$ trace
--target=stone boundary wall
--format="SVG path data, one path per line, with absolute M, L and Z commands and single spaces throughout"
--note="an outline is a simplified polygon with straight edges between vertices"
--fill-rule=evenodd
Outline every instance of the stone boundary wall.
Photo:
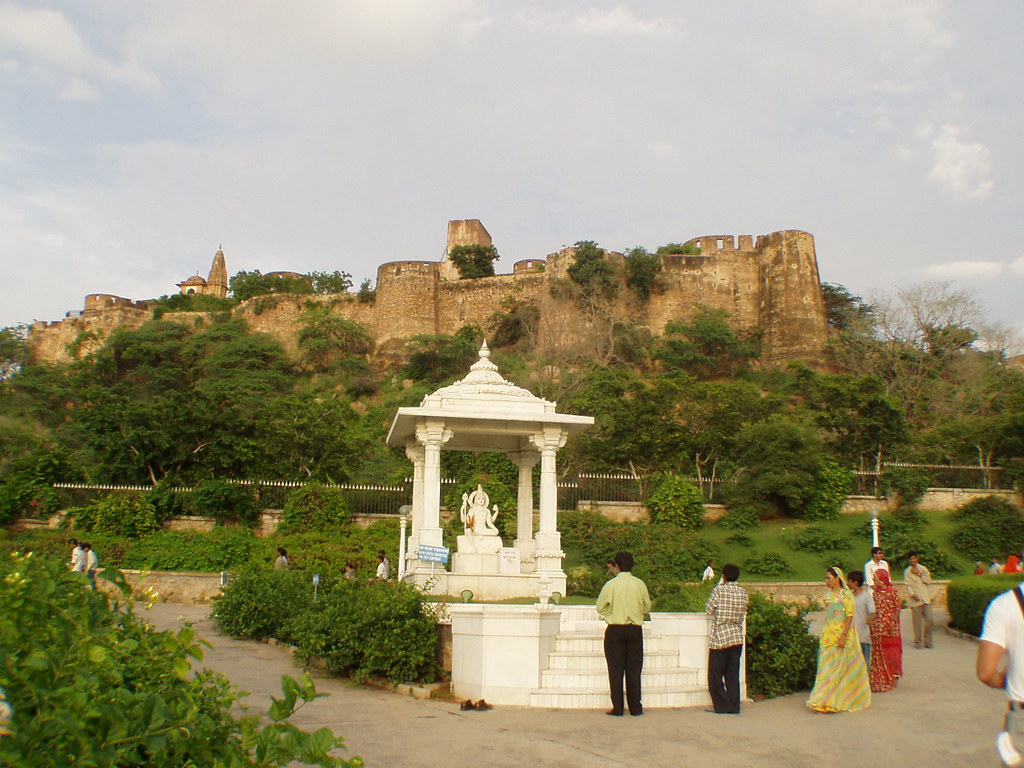
M 126 579 L 133 587 L 140 598 L 153 599 L 154 593 L 156 601 L 177 604 L 206 603 L 221 593 L 221 573 L 143 571 L 122 569 Z M 741 584 L 749 591 L 755 591 L 780 601 L 797 603 L 806 605 L 813 600 L 820 605 L 824 603 L 828 591 L 823 582 L 752 582 L 744 581 L 741 574 Z M 942 610 L 947 610 L 946 589 L 950 580 L 935 580 L 934 606 Z M 905 597 L 907 593 L 903 581 L 894 581 L 897 591 Z M 101 579 L 99 584 L 106 584 Z M 114 589 L 107 585 L 108 590 Z

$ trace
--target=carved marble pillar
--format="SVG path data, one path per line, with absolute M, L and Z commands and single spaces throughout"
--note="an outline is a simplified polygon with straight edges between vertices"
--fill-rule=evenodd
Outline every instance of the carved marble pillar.
M 452 437 L 452 430 L 444 428 L 444 420 L 427 418 L 416 427 L 416 440 L 421 444 L 424 453 L 423 464 L 423 493 L 421 526 L 419 530 L 419 544 L 431 546 L 443 546 L 442 531 L 440 523 L 440 454 L 442 446 Z
M 513 546 L 520 552 L 521 573 L 533 572 L 537 544 L 533 537 L 533 497 L 532 470 L 541 457 L 538 453 L 531 451 L 521 451 L 510 454 L 509 457 L 519 468 L 517 502 L 517 537 Z
M 557 528 L 557 488 L 556 453 L 565 443 L 567 436 L 563 429 L 548 427 L 541 433 L 531 435 L 530 440 L 539 452 L 541 465 L 540 478 L 539 521 L 536 537 L 536 572 L 555 571 L 561 573 L 561 563 L 564 555 L 560 546 L 560 534 Z
M 414 570 L 416 554 L 420 539 L 420 531 L 423 526 L 424 512 L 424 464 L 425 452 L 423 447 L 411 440 L 406 443 L 406 454 L 413 465 L 413 478 L 412 501 L 411 528 L 406 551 L 406 572 Z

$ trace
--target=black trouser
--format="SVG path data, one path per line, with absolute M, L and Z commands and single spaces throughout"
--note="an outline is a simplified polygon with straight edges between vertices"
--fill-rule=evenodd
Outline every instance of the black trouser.
M 739 672 L 743 644 L 739 644 L 723 648 L 709 650 L 708 669 L 708 686 L 714 709 L 718 713 L 740 713 L 740 695 Z
M 604 650 L 608 669 L 612 709 L 615 714 L 622 714 L 624 710 L 623 691 L 623 678 L 625 678 L 626 699 L 630 713 L 634 715 L 642 714 L 641 689 L 641 677 L 643 662 L 643 631 L 641 625 L 607 625 L 604 638 Z

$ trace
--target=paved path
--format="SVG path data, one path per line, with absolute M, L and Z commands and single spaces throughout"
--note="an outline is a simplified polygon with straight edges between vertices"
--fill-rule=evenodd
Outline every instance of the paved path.
M 461 712 L 456 702 L 419 700 L 334 679 L 318 679 L 317 688 L 332 695 L 304 707 L 293 720 L 306 730 L 329 725 L 370 768 L 532 767 L 585 768 L 617 768 L 626 766 L 708 768 L 821 768 L 882 765 L 976 768 L 999 765 L 993 743 L 1006 707 L 1002 692 L 986 688 L 973 678 L 975 643 L 938 632 L 933 650 L 916 650 L 904 644 L 905 677 L 894 692 L 875 695 L 870 710 L 828 716 L 814 713 L 805 708 L 806 693 L 746 704 L 740 717 L 708 714 L 701 709 L 650 710 L 641 718 L 611 718 L 598 711 L 565 711 L 499 707 L 487 712 Z M 164 604 L 155 605 L 149 616 L 154 625 L 165 630 L 188 620 L 215 648 L 207 653 L 206 665 L 227 675 L 238 688 L 251 692 L 247 700 L 254 711 L 264 711 L 271 695 L 280 695 L 279 676 L 298 673 L 287 650 L 218 635 L 207 617 L 208 606 Z M 904 611 L 904 638 L 911 637 L 908 611 Z

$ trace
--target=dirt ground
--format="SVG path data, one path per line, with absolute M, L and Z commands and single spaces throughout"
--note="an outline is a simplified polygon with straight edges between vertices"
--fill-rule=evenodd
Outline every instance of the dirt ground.
M 360 755 L 370 768 L 423 768 L 528 766 L 570 768 L 617 768 L 621 766 L 712 768 L 844 768 L 877 764 L 958 768 L 1000 765 L 993 743 L 1006 709 L 1005 695 L 976 681 L 973 671 L 977 643 L 936 630 L 934 649 L 912 649 L 909 611 L 903 614 L 905 676 L 895 691 L 874 696 L 870 710 L 825 716 L 805 708 L 806 692 L 745 705 L 740 716 L 713 715 L 700 709 L 646 710 L 644 717 L 609 718 L 600 711 L 565 711 L 499 707 L 487 712 L 461 712 L 457 702 L 417 699 L 334 679 L 318 679 L 318 688 L 331 696 L 312 702 L 295 715 L 294 722 L 307 730 L 327 726 L 346 740 L 350 755 Z M 223 673 L 238 687 L 253 694 L 246 699 L 253 711 L 264 711 L 271 695 L 280 695 L 280 676 L 299 674 L 287 650 L 256 642 L 238 641 L 218 634 L 207 617 L 209 606 L 162 603 L 151 608 L 150 619 L 157 628 L 170 629 L 188 620 L 215 648 L 207 653 L 205 665 Z

